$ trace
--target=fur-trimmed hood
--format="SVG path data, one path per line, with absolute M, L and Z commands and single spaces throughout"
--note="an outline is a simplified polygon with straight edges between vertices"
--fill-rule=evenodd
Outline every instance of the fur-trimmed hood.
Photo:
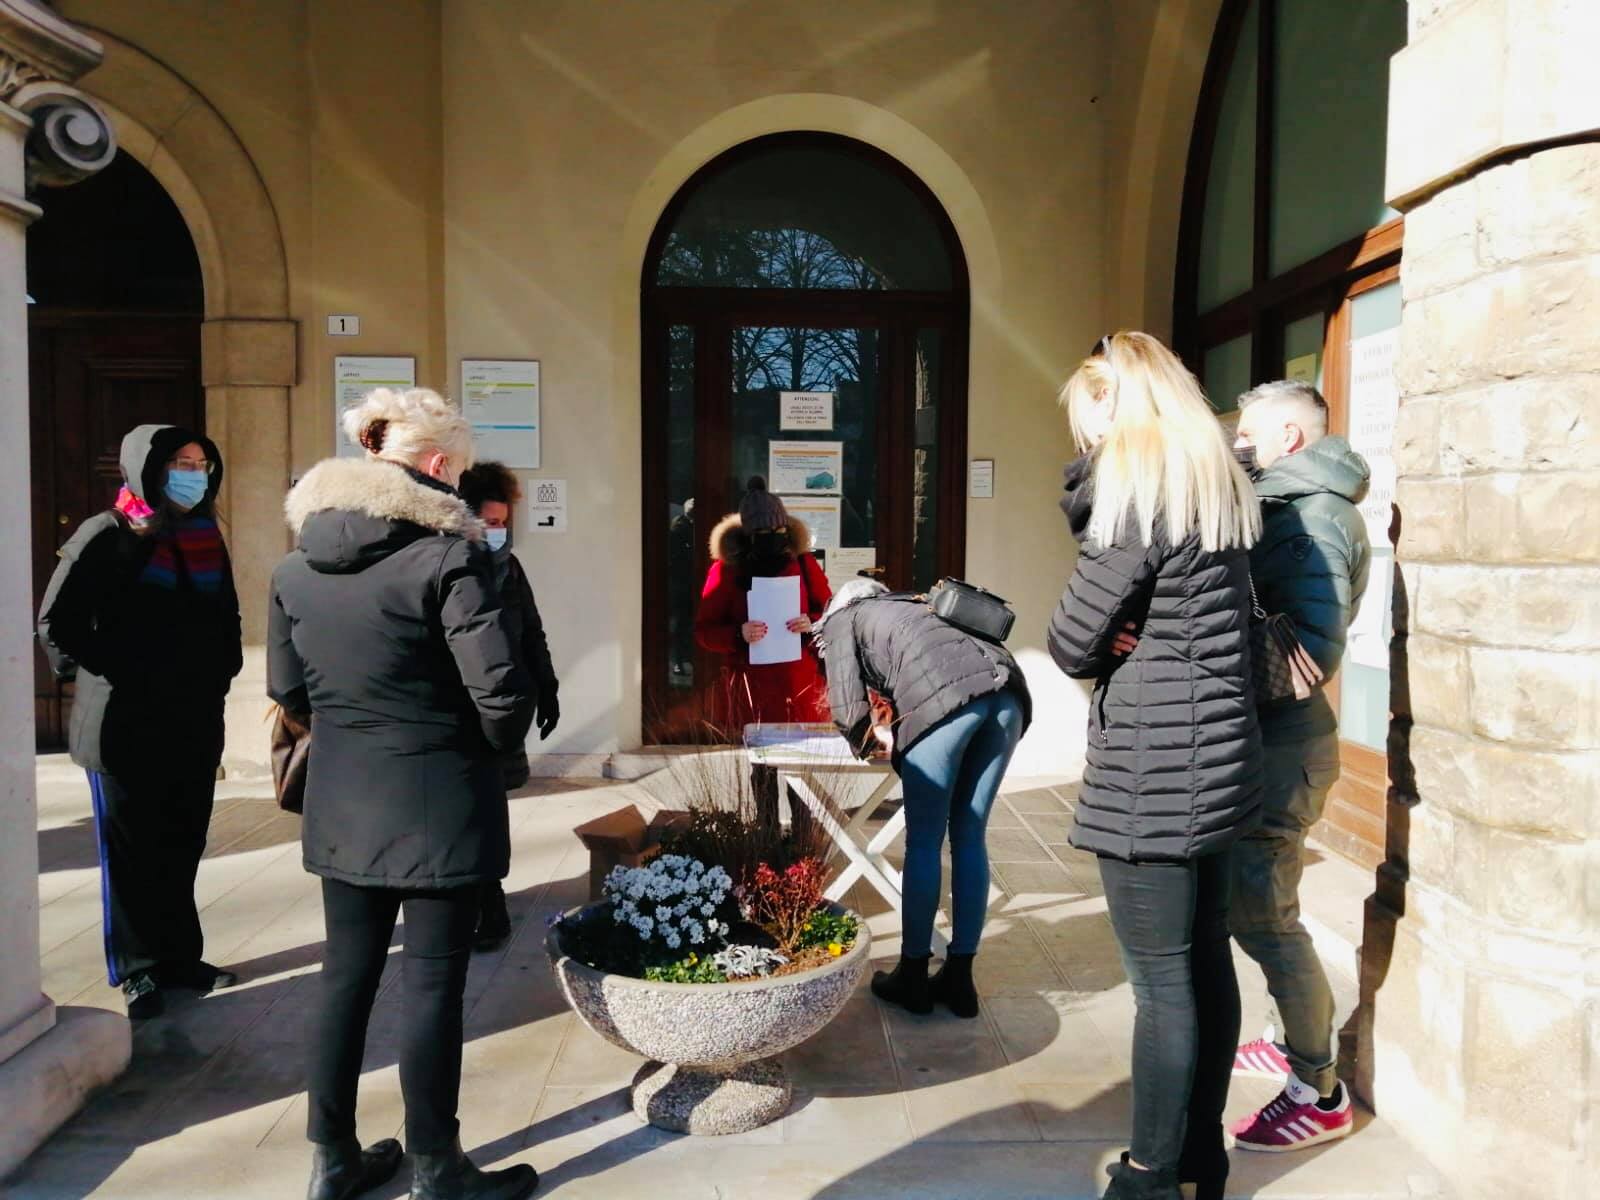
M 738 513 L 734 512 L 727 515 L 718 522 L 710 535 L 709 548 L 713 561 L 732 562 L 748 548 L 748 540 Z M 791 515 L 788 519 L 790 545 L 796 555 L 807 553 L 813 549 L 813 541 L 811 532 L 805 523 Z
M 301 548 L 316 570 L 337 573 L 357 571 L 427 534 L 462 537 L 471 542 L 484 541 L 483 525 L 464 501 L 443 486 L 396 463 L 370 459 L 328 459 L 313 467 L 289 493 L 285 501 L 285 514 Z

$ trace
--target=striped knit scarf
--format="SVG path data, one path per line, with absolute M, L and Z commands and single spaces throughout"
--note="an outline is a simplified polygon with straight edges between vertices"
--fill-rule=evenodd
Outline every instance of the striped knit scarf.
M 188 517 L 165 526 L 154 534 L 154 548 L 141 576 L 141 582 L 176 591 L 181 576 L 186 576 L 195 590 L 201 593 L 216 594 L 221 590 L 225 561 L 222 537 L 216 521 L 207 517 Z

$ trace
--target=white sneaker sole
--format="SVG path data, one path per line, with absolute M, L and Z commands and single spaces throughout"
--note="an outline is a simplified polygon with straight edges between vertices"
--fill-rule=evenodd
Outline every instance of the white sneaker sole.
M 1235 1138 L 1235 1148 L 1243 1151 L 1271 1153 L 1285 1153 L 1303 1150 L 1347 1137 L 1353 1130 L 1353 1121 L 1290 1144 L 1280 1145 L 1271 1145 L 1251 1143 Z

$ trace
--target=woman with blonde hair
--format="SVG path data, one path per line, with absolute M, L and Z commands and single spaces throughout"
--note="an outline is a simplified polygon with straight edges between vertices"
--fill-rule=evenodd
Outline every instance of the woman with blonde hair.
M 302 834 L 304 866 L 322 879 L 326 934 L 320 1006 L 311 1037 L 308 1136 L 315 1148 L 308 1200 L 345 1200 L 386 1183 L 398 1167 L 402 1148 L 391 1138 L 363 1150 L 356 1136 L 356 1099 L 368 1022 L 398 914 L 404 909 L 403 1018 L 399 1063 L 414 1200 L 521 1200 L 538 1184 L 532 1166 L 482 1173 L 461 1152 L 457 1119 L 463 1032 L 463 994 L 483 886 L 507 875 L 510 845 L 501 756 L 525 743 L 538 696 L 503 621 L 483 524 L 455 491 L 473 453 L 470 427 L 453 405 L 432 391 L 378 389 L 344 415 L 344 430 L 366 455 L 320 462 L 290 492 L 285 507 L 298 544 L 274 572 L 269 618 L 269 692 L 286 710 L 310 716 L 311 738 Z
M 1122 332 L 1102 338 L 1061 391 L 1072 432 L 1083 455 L 1067 468 L 1064 507 L 1080 556 L 1048 632 L 1052 657 L 1069 677 L 1095 681 L 1089 704 L 1087 761 L 1071 834 L 1072 845 L 1097 854 L 1110 916 L 1138 1006 L 1133 1041 L 1134 1126 L 1130 1150 L 1113 1170 L 1107 1200 L 1179 1200 L 1179 1182 L 1197 1182 L 1200 1200 L 1221 1200 L 1228 1171 L 1221 1121 L 1241 1017 L 1228 933 L 1229 848 L 1259 818 L 1262 752 L 1250 679 L 1248 551 L 1260 532 L 1260 513 L 1252 490 L 1196 380 L 1167 348 L 1146 333 Z

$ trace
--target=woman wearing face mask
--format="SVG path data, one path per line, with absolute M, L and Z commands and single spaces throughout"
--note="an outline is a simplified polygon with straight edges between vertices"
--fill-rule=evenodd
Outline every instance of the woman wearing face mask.
M 813 622 L 819 619 L 832 596 L 827 580 L 811 549 L 810 530 L 788 515 L 781 499 L 767 491 L 763 478 L 753 476 L 737 512 L 722 519 L 712 533 L 710 547 L 713 561 L 705 582 L 695 625 L 696 639 L 703 648 L 729 659 L 719 697 L 718 718 L 732 735 L 750 723 L 825 722 L 831 719 L 826 690 L 810 635 Z M 769 635 L 765 624 L 749 620 L 748 599 L 754 577 L 800 577 L 800 614 L 786 623 L 789 630 L 804 636 L 799 658 L 789 663 L 751 664 L 750 648 Z
M 1239 996 L 1228 936 L 1229 847 L 1259 819 L 1263 764 L 1248 662 L 1249 548 L 1260 533 L 1260 514 L 1253 492 L 1196 380 L 1167 348 L 1145 333 L 1125 332 L 1103 338 L 1062 390 L 1073 435 L 1084 455 L 1067 468 L 1063 507 L 1080 546 L 1079 560 L 1048 632 L 1051 655 L 1066 675 L 1095 682 L 1090 699 L 1087 759 L 1070 841 L 1098 856 L 1109 911 L 1138 1007 L 1132 1048 L 1134 1125 L 1130 1152 L 1114 1170 L 1107 1198 L 1179 1200 L 1179 1182 L 1198 1182 L 1200 1200 L 1221 1200 L 1228 1171 L 1221 1121 L 1240 1021 Z
M 536 692 L 506 627 L 482 524 L 454 489 L 472 456 L 471 428 L 455 407 L 432 391 L 378 389 L 343 416 L 344 430 L 366 456 L 325 460 L 306 474 L 285 502 L 298 545 L 275 570 L 269 614 L 268 687 L 284 708 L 312 715 L 302 832 L 304 865 L 321 879 L 326 931 L 319 1011 L 311 1035 L 308 1136 L 314 1147 L 309 1200 L 346 1200 L 390 1179 L 402 1150 L 391 1138 L 363 1150 L 356 1136 L 356 1103 L 367 1025 L 398 914 L 404 909 L 403 1010 L 399 1063 L 414 1200 L 521 1200 L 538 1184 L 532 1166 L 482 1173 L 461 1153 L 458 1121 L 464 988 L 484 884 L 504 878 L 510 855 L 502 757 L 523 745 L 534 714 Z
M 512 550 L 512 511 L 523 495 L 517 477 L 498 462 L 479 462 L 463 474 L 459 488 L 462 498 L 483 522 L 506 627 L 536 685 L 538 698 L 535 723 L 544 741 L 559 722 L 558 681 L 551 658 L 544 627 L 527 574 Z M 484 884 L 475 948 L 481 951 L 495 950 L 510 934 L 510 922 L 504 891 L 499 879 Z M 526 746 L 516 746 L 502 758 L 505 789 L 509 792 L 526 785 L 530 774 Z
M 120 449 L 124 484 L 112 509 L 90 518 L 63 547 L 39 613 L 39 636 L 57 677 L 77 679 L 68 733 L 71 756 L 88 773 L 103 875 L 105 950 L 109 980 L 124 992 L 130 1019 L 144 1019 L 163 1011 L 163 987 L 206 991 L 236 982 L 233 975 L 202 961 L 203 933 L 194 899 L 194 883 L 205 844 L 222 750 L 224 699 L 242 664 L 239 607 L 228 556 L 212 506 L 223 477 L 220 456 L 211 440 L 174 426 L 144 425 L 127 434 Z

